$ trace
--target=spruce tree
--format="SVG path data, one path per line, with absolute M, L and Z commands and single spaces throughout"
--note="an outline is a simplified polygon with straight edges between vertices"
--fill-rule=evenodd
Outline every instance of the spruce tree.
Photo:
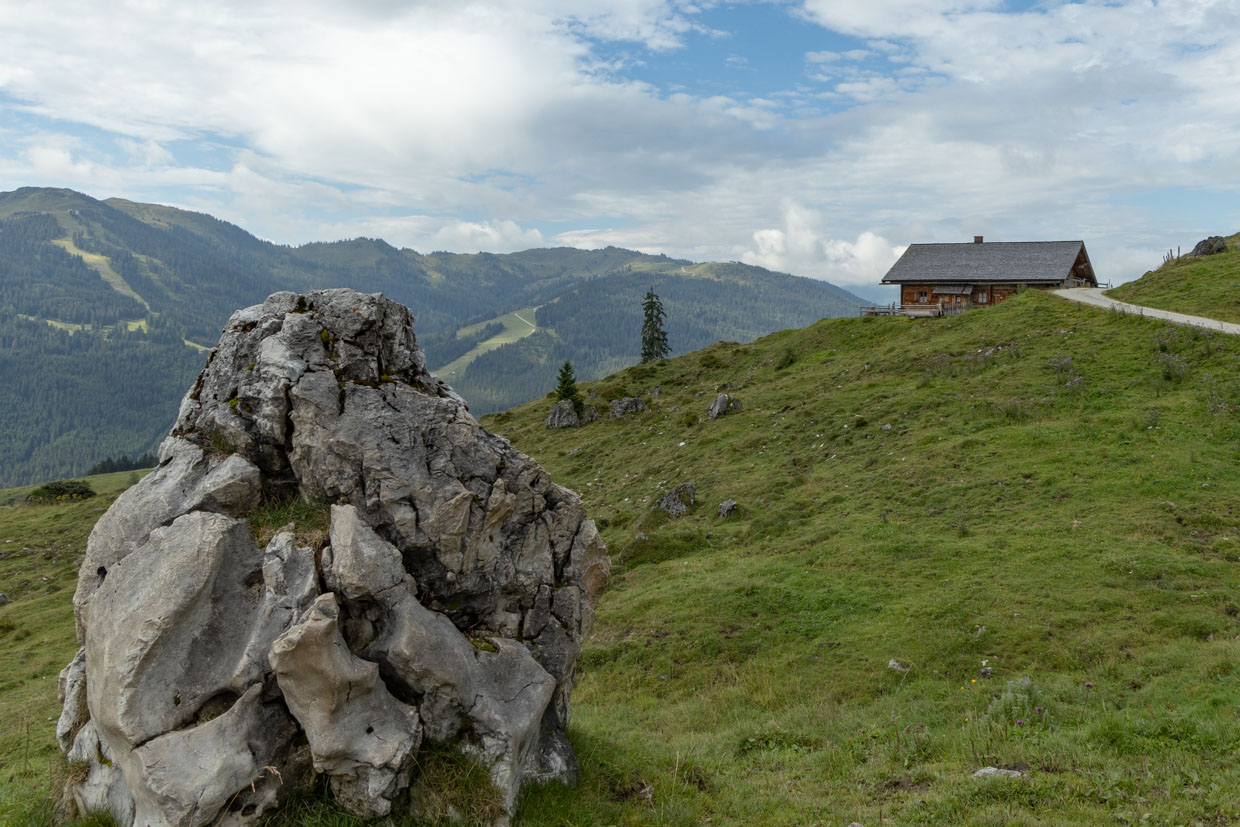
M 557 400 L 565 400 L 571 403 L 578 417 L 581 417 L 584 411 L 584 406 L 577 389 L 574 371 L 570 361 L 565 361 L 557 376 L 557 386 L 555 392 Z
M 642 328 L 642 342 L 641 359 L 643 363 L 665 358 L 669 355 L 670 349 L 666 332 L 663 326 L 665 315 L 661 301 L 651 286 L 643 303 L 644 322 Z

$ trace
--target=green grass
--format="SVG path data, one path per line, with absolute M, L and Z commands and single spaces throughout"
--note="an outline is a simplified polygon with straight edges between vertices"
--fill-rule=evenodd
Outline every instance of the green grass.
M 1146 274 L 1140 279 L 1120 286 L 1107 292 L 1112 298 L 1166 310 L 1203 316 L 1229 322 L 1240 322 L 1240 233 L 1226 238 L 1228 252 L 1196 259 L 1182 257 Z
M 107 256 L 82 250 L 75 246 L 72 235 L 61 239 L 56 239 L 52 243 L 61 247 L 70 253 L 79 257 L 116 291 L 133 299 L 150 311 L 150 307 L 146 300 L 135 291 L 122 276 L 113 269 Z
M 583 768 L 580 785 L 529 787 L 522 796 L 518 823 L 530 825 L 829 824 L 1221 824 L 1240 820 L 1240 356 L 1240 339 L 1075 305 L 1031 290 L 996 307 L 944 319 L 859 318 L 830 320 L 744 345 L 722 343 L 675 360 L 635 367 L 581 389 L 608 398 L 662 388 L 645 413 L 623 421 L 603 419 L 578 430 L 546 431 L 547 399 L 482 420 L 583 496 L 611 549 L 616 572 L 580 662 L 570 734 Z M 8 796 L 35 803 L 56 756 L 52 740 L 55 671 L 73 654 L 69 565 L 59 596 L 47 595 L 46 618 L 30 623 L 26 597 L 0 614 L 45 643 L 15 653 L 5 631 L 5 673 L 22 679 L 0 691 L 6 733 L 0 743 Z M 43 537 L 56 526 L 82 540 L 92 513 L 0 508 L 0 536 Z M 655 519 L 648 509 L 662 493 L 687 480 L 698 490 L 696 507 L 679 520 Z M 357 825 L 319 797 L 300 801 L 279 824 Z M 712 422 L 704 411 L 727 381 L 744 408 Z M 973 779 L 984 765 L 1025 768 L 1022 779 Z M 715 507 L 729 497 L 741 504 L 736 516 L 719 518 Z
M 0 590 L 13 602 L 0 607 L 0 811 L 14 824 L 51 824 L 51 799 L 65 768 L 55 741 L 55 723 L 60 711 L 57 696 L 57 675 L 77 651 L 72 606 L 76 576 L 91 527 L 116 496 L 145 472 L 126 472 L 85 477 L 98 496 L 69 504 L 32 506 L 18 505 L 35 486 L 0 490 L 0 554 Z
M 460 377 L 468 366 L 481 355 L 521 339 L 531 334 L 537 329 L 534 323 L 537 306 L 521 309 L 477 324 L 462 328 L 457 333 L 458 337 L 471 334 L 494 322 L 501 322 L 504 326 L 503 332 L 481 342 L 467 353 L 439 368 L 435 369 L 435 373 L 446 381 L 450 382 Z
M 581 663 L 571 735 L 583 758 L 583 784 L 575 791 L 532 789 L 522 803 L 526 823 L 804 823 L 1087 824 L 1116 819 L 1214 823 L 1240 818 L 1237 713 L 1240 597 L 1239 428 L 1240 341 L 1071 305 L 1032 291 L 1001 306 L 948 319 L 839 319 L 743 345 L 719 345 L 661 365 L 633 368 L 603 382 L 634 394 L 661 385 L 650 412 L 626 422 L 602 420 L 578 431 L 545 431 L 546 400 L 483 421 L 546 465 L 555 479 L 583 494 L 611 549 L 617 572 Z M 683 480 L 695 483 L 700 501 L 689 517 L 660 524 L 647 511 L 660 494 Z M 708 423 L 704 410 L 725 381 L 740 385 L 741 412 Z M 976 768 L 1029 765 L 1030 777 L 1014 781 L 973 779 Z M 1030 677 L 1041 713 L 1004 696 L 1010 681 Z M 740 501 L 742 514 L 721 520 L 714 510 L 726 497 Z

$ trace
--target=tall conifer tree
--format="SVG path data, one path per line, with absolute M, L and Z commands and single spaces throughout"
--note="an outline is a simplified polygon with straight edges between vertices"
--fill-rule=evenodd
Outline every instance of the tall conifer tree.
M 651 287 L 643 302 L 644 320 L 642 330 L 642 339 L 641 362 L 645 363 L 668 357 L 670 350 L 667 335 L 663 325 L 665 315 L 661 301 Z
M 557 400 L 570 401 L 578 417 L 582 416 L 584 409 L 584 404 L 580 397 L 576 384 L 575 375 L 571 362 L 566 360 L 557 376 L 557 387 L 555 391 Z

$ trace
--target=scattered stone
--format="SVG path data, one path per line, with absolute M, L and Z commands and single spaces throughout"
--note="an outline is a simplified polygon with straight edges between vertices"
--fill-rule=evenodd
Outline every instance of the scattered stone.
M 545 423 L 545 429 L 558 429 L 574 427 L 578 427 L 581 423 L 574 406 L 570 400 L 560 400 L 554 406 Z
M 979 677 L 983 679 L 987 679 L 992 677 L 994 671 L 992 667 L 982 667 L 979 671 Z
M 881 426 L 881 430 L 885 431 L 889 431 L 892 430 L 892 425 L 888 423 Z
M 578 496 L 552 483 L 542 468 L 475 422 L 456 393 L 426 371 L 409 310 L 379 295 L 326 289 L 302 295 L 279 293 L 233 315 L 160 450 L 160 466 L 120 496 L 91 532 L 74 599 L 81 651 L 61 674 L 62 714 L 55 730 L 62 749 L 85 770 L 65 791 L 80 813 L 109 811 L 119 827 L 254 823 L 291 791 L 323 774 L 340 805 L 362 817 L 387 817 L 408 788 L 424 741 L 459 750 L 486 767 L 497 799 L 510 816 L 524 781 L 574 780 L 577 760 L 565 735 L 576 659 L 611 569 L 606 551 Z M 321 503 L 318 528 L 295 523 L 273 530 L 246 522 L 268 502 Z
M 713 420 L 730 412 L 739 411 L 742 406 L 740 401 L 732 398 L 726 393 L 719 393 L 708 408 L 707 413 L 709 419 Z
M 719 504 L 717 511 L 718 517 L 728 517 L 735 513 L 739 508 L 737 501 L 731 499 L 727 499 Z
M 694 486 L 690 483 L 682 483 L 659 499 L 653 509 L 663 509 L 671 518 L 677 518 L 686 514 L 695 502 L 696 492 Z
M 985 767 L 980 769 L 973 774 L 973 778 L 1023 778 L 1025 774 L 1017 770 L 992 767 Z
M 1189 257 L 1200 257 L 1222 253 L 1227 251 L 1227 247 L 1225 239 L 1220 236 L 1212 236 L 1198 242 L 1189 254 Z
M 658 398 L 661 392 L 661 385 L 656 385 L 651 388 L 647 391 L 648 395 L 653 398 Z
M 612 400 L 610 404 L 611 409 L 610 416 L 614 419 L 620 419 L 627 415 L 632 414 L 639 413 L 645 409 L 646 403 L 644 399 L 639 397 L 626 397 L 618 399 Z
M 903 673 L 907 673 L 910 669 L 910 667 L 901 663 L 894 659 L 890 659 L 887 665 L 889 669 Z
M 13 602 L 5 593 L 0 593 L 0 605 L 7 605 Z
M 648 535 L 643 532 L 639 532 L 635 535 L 634 539 L 638 541 L 644 541 L 648 539 Z
M 599 417 L 599 413 L 597 407 L 593 406 L 588 406 L 584 408 L 581 418 L 581 424 L 584 425 L 596 421 Z

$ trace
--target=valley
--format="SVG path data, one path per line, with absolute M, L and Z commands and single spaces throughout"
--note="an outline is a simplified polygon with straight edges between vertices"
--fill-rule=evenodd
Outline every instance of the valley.
M 415 310 L 417 338 L 431 365 L 444 369 L 477 414 L 503 410 L 549 391 L 560 363 L 571 358 L 580 377 L 593 380 L 639 360 L 640 298 L 651 285 L 666 295 L 673 352 L 684 353 L 722 339 L 746 341 L 773 331 L 855 312 L 861 301 L 829 283 L 732 263 L 693 263 L 611 247 L 599 250 L 546 249 L 507 254 L 420 253 L 368 238 L 288 247 L 259 240 L 240 228 L 203 214 L 119 199 L 100 200 L 66 189 L 24 188 L 0 195 L 0 404 L 16 414 L 0 431 L 0 486 L 80 473 L 102 458 L 123 453 L 134 456 L 154 448 L 173 418 L 186 382 L 199 368 L 230 314 L 275 292 L 343 286 L 390 296 Z M 140 411 L 127 410 L 130 396 L 148 401 Z M 136 361 L 144 366 L 140 373 L 124 369 Z

